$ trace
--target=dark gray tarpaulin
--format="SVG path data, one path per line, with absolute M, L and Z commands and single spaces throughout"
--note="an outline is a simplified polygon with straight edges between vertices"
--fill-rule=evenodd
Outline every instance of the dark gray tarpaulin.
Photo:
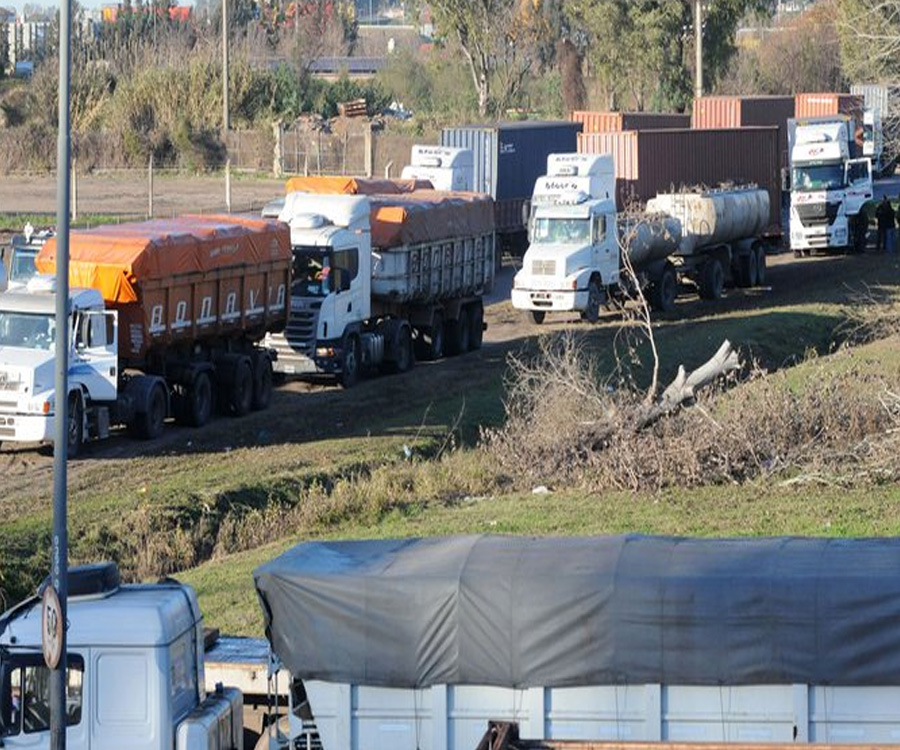
M 491 536 L 466 536 L 445 538 L 303 543 L 254 571 L 272 648 L 292 674 L 300 678 L 396 687 L 423 687 L 435 684 L 481 684 L 513 687 L 651 683 L 698 685 L 769 684 L 900 685 L 900 539 L 854 540 L 782 538 L 710 540 L 632 536 L 585 538 L 534 538 Z

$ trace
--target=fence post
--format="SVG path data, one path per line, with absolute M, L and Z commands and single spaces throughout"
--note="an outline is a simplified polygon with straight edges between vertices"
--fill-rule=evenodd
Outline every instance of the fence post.
M 364 133 L 364 145 L 365 175 L 370 178 L 374 175 L 374 138 L 371 123 L 369 123 Z
M 148 169 L 148 219 L 152 219 L 154 212 L 153 201 L 154 195 L 154 159 L 152 151 L 149 156 Z
M 273 124 L 274 145 L 273 176 L 278 178 L 282 177 L 284 173 L 283 156 L 283 144 L 282 140 L 283 134 L 283 124 L 280 119 Z
M 72 221 L 77 220 L 78 214 L 77 178 L 77 157 L 73 156 L 72 158 L 71 181 L 71 210 L 70 212 Z
M 232 210 L 231 191 L 231 161 L 230 157 L 227 157 L 225 167 L 225 176 L 226 208 L 228 213 L 230 214 Z
M 317 174 L 321 175 L 322 171 L 321 162 L 321 132 L 317 131 L 316 149 L 317 169 Z
M 348 135 L 346 129 L 343 134 L 342 143 L 342 155 L 341 174 L 346 176 L 347 166 Z

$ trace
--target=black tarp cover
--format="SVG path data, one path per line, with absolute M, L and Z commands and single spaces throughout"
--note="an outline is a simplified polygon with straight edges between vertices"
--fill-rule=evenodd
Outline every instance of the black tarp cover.
M 587 538 L 536 538 L 492 536 L 302 543 L 254 571 L 272 648 L 295 677 L 391 687 L 424 687 L 436 684 L 477 684 L 513 687 L 657 683 L 695 685 L 777 684 L 900 685 L 900 539 L 853 540 L 786 538 L 701 540 L 630 535 Z

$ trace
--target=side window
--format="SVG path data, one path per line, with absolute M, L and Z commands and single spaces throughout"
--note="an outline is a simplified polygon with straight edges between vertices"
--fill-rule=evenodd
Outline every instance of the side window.
M 338 290 L 349 288 L 351 281 L 357 277 L 359 269 L 359 252 L 357 248 L 352 248 L 343 250 L 336 250 L 333 255 L 332 262 L 332 273 L 334 276 L 334 289 Z
M 599 244 L 606 238 L 606 215 L 599 215 L 593 217 L 593 244 Z
M 41 657 L 37 656 L 4 668 L 0 682 L 0 737 L 41 732 L 50 729 L 50 672 L 44 664 Z M 84 663 L 80 656 L 69 656 L 69 666 L 67 670 L 66 710 L 68 726 L 80 724 L 82 715 Z

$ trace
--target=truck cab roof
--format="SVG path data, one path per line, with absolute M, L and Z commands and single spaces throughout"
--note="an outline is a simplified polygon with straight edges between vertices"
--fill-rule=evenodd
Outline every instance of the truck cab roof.
M 197 625 L 201 618 L 196 596 L 190 587 L 172 582 L 159 584 L 122 585 L 109 592 L 83 596 L 70 596 L 68 600 L 68 643 L 71 648 L 101 646 L 134 646 L 151 647 L 168 645 L 185 632 Z M 0 646 L 41 647 L 41 601 L 36 597 L 0 618 Z
M 56 295 L 52 287 L 42 289 L 36 288 L 36 284 L 32 282 L 26 290 L 11 290 L 4 293 L 0 298 L 0 310 L 13 310 L 19 312 L 42 314 L 51 314 L 55 313 Z M 103 297 L 96 289 L 69 289 L 70 310 L 93 309 L 102 309 L 104 305 Z

